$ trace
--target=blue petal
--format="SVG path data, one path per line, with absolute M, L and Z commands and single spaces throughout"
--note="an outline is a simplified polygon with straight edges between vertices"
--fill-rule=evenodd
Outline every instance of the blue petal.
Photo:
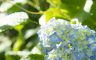
M 63 40 L 60 38 L 59 37 L 56 32 L 57 31 L 54 32 L 49 36 L 50 40 L 54 43 L 61 42 Z
M 82 60 L 84 57 L 84 55 L 79 52 L 74 52 L 75 58 L 77 60 Z
M 90 59 L 92 60 L 96 60 L 96 56 L 90 56 Z

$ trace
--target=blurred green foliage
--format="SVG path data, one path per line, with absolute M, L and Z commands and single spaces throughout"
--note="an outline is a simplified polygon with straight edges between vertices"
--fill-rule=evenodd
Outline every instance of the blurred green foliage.
M 86 7 L 91 7 L 89 12 L 86 12 L 86 10 L 84 10 L 85 4 L 86 6 L 86 1 L 89 1 L 87 0 L 0 0 L 0 36 L 1 36 L 5 36 L 3 37 L 6 38 L 10 41 L 10 45 L 8 42 L 9 45 L 8 46 L 4 46 L 2 47 L 2 44 L 7 44 L 7 41 L 3 41 L 3 38 L 1 37 L 0 38 L 0 48 L 4 48 L 3 50 L 0 50 L 0 60 L 25 60 L 23 59 L 28 60 L 44 60 L 44 54 L 41 52 L 40 47 L 39 48 L 38 45 L 38 39 L 37 32 L 40 26 L 40 24 L 43 25 L 43 23 L 42 23 L 43 21 L 45 25 L 50 19 L 54 17 L 58 19 L 59 18 L 67 20 L 71 22 L 72 20 L 76 19 L 84 25 L 86 25 L 91 28 L 91 29 L 96 30 L 96 20 L 95 22 L 96 16 L 96 0 L 89 0 L 91 4 L 92 1 L 93 3 L 93 4 Z M 25 50 L 29 51 L 31 54 L 30 54 L 27 56 L 26 57 L 20 56 L 17 54 L 13 54 L 16 53 L 19 51 L 22 52 L 23 51 L 27 51 Z M 37 54 L 40 53 L 38 52 L 35 54 L 34 54 L 30 52 L 33 50 L 34 50 L 34 46 L 35 47 L 38 47 L 38 50 L 42 53 L 41 54 Z M 6 54 L 10 51 L 13 51 L 8 54 Z M 23 12 L 24 14 L 20 13 Z M 41 19 L 39 18 L 44 17 Z M 7 50 L 5 49 L 8 48 Z M 19 53 L 21 54 L 23 53 Z M 9 17 L 10 16 L 12 17 Z

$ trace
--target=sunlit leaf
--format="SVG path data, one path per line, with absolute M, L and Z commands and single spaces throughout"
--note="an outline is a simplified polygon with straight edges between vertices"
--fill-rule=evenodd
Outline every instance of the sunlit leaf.
M 10 40 L 8 37 L 1 35 L 0 36 L 0 60 L 4 60 L 5 58 L 5 51 L 9 50 L 9 46 L 10 47 L 12 42 Z
M 46 18 L 45 16 L 46 19 L 46 22 L 48 22 L 52 17 L 61 18 L 69 20 L 72 18 L 67 14 L 69 13 L 66 9 L 56 8 L 52 8 L 48 9 L 45 13 Z
M 0 12 L 9 12 L 7 13 L 15 11 L 13 12 L 18 11 L 21 9 L 17 9 L 19 8 L 14 5 L 20 5 L 21 6 L 27 3 L 27 0 L 14 0 L 12 1 L 11 0 L 3 2 L 0 6 Z
M 50 4 L 51 7 L 47 10 L 46 15 L 46 20 L 51 20 L 49 19 L 53 17 L 51 16 L 55 17 L 64 18 L 62 19 L 70 20 L 75 17 L 78 13 L 79 12 L 83 9 L 85 2 L 85 0 L 77 0 L 79 1 L 75 0 L 70 1 L 66 0 L 53 0 L 55 1 L 51 0 L 47 0 Z
M 17 13 L 13 13 L 1 18 L 0 21 L 0 28 L 3 28 L 3 26 L 10 26 L 15 27 L 15 26 L 27 21 L 28 17 L 28 15 L 24 12 L 15 12 Z
M 0 7 L 0 11 L 3 12 L 7 11 L 7 10 L 13 6 L 16 2 L 13 3 L 12 1 L 12 4 L 8 2 L 5 2 L 1 4 Z
M 12 43 L 8 37 L 1 35 L 0 36 L 0 52 L 2 52 L 7 51 L 11 44 Z M 6 50 L 6 48 L 7 48 L 7 49 Z
M 61 0 L 47 0 L 48 4 L 49 2 L 51 6 L 54 7 L 59 7 L 61 4 Z

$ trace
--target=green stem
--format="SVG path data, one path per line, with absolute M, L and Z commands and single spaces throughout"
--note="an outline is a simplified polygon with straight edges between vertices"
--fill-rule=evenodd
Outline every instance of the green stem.
M 19 51 L 23 43 L 23 39 L 22 32 L 20 30 L 18 36 L 16 43 L 14 44 L 13 49 L 15 51 Z
M 23 43 L 23 39 L 24 41 L 22 33 L 23 25 L 19 25 L 14 28 L 18 31 L 18 37 L 16 42 L 13 47 L 13 51 L 17 51 L 21 50 L 21 47 Z
M 30 11 L 22 7 L 17 4 L 13 5 L 21 9 L 27 13 L 32 14 L 43 14 L 45 12 L 41 11 L 37 12 Z M 10 2 L 8 2 L 12 4 L 14 3 Z

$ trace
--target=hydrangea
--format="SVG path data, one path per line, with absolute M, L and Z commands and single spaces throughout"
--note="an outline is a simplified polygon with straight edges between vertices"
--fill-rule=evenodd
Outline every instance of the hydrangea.
M 57 19 L 53 19 L 51 20 L 45 25 L 41 26 L 40 30 L 38 31 L 39 41 L 40 45 L 42 49 L 45 54 L 45 60 L 96 60 L 96 34 L 94 30 L 92 30 L 86 26 L 82 26 L 81 24 L 72 24 L 65 20 L 60 19 L 56 20 Z

